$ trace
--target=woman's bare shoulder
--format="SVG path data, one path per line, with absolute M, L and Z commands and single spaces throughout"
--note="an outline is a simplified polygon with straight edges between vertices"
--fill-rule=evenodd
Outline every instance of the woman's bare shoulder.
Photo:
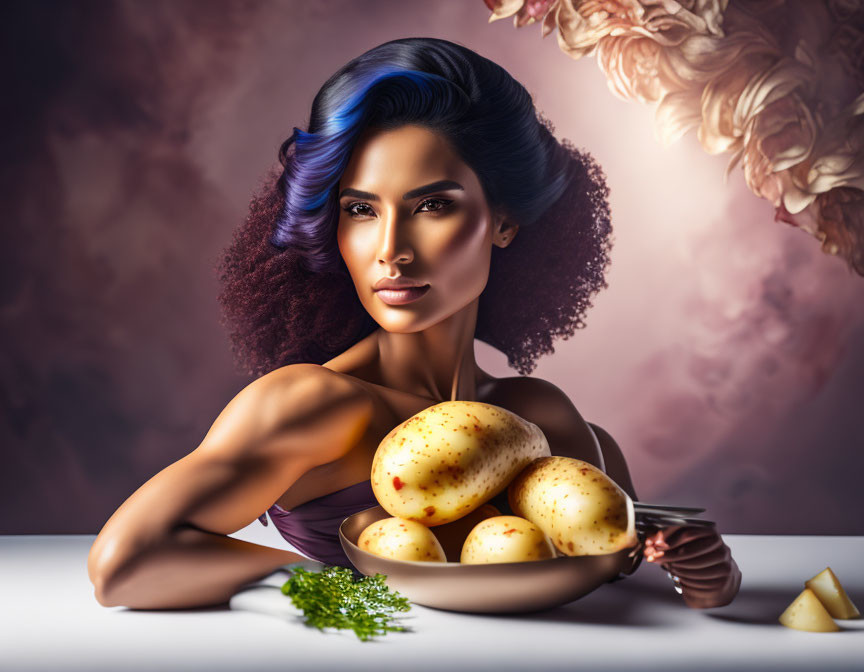
M 220 435 L 245 436 L 244 442 L 230 441 L 241 450 L 243 445 L 254 446 L 265 440 L 280 436 L 295 429 L 310 430 L 310 423 L 320 426 L 353 428 L 371 414 L 371 399 L 367 390 L 357 381 L 314 363 L 295 363 L 278 368 L 249 383 L 227 405 L 205 438 L 204 445 L 226 443 L 219 440 Z
M 482 401 L 500 405 L 516 413 L 524 412 L 542 419 L 548 415 L 550 419 L 561 419 L 560 412 L 562 408 L 578 412 L 567 395 L 559 387 L 544 379 L 530 376 L 511 376 L 513 377 L 492 378 L 485 387 Z
M 279 368 L 250 383 L 250 387 L 257 384 L 261 389 L 260 393 L 273 396 L 277 396 L 289 388 L 296 391 L 300 394 L 314 392 L 323 392 L 339 395 L 363 395 L 367 393 L 366 388 L 354 377 L 320 364 L 310 363 L 294 363 Z
M 514 376 L 493 380 L 483 401 L 502 406 L 540 427 L 549 443 L 552 454 L 573 457 L 603 467 L 602 452 L 593 431 L 565 392 L 552 382 L 540 378 L 527 376 Z

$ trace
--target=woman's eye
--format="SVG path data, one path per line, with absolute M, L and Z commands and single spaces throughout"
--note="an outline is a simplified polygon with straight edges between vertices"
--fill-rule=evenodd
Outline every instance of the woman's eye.
M 367 216 L 375 213 L 372 209 L 368 204 L 362 203 L 353 203 L 343 208 L 348 213 L 353 216 Z
M 436 198 L 430 198 L 422 201 L 417 212 L 437 212 L 445 209 L 453 202 L 449 200 Z M 375 212 L 367 203 L 352 203 L 342 208 L 353 217 L 367 217 L 375 215 Z
M 453 201 L 435 198 L 431 198 L 423 201 L 420 205 L 420 212 L 433 212 L 445 209 Z

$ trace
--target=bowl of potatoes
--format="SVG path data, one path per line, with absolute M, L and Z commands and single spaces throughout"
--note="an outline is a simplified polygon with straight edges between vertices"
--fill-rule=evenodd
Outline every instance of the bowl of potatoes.
M 340 541 L 350 561 L 363 575 L 385 574 L 387 584 L 417 604 L 448 610 L 483 613 L 518 613 L 547 609 L 576 600 L 604 583 L 635 571 L 640 555 L 633 500 L 601 470 L 580 460 L 552 455 L 540 428 L 501 407 L 473 401 L 448 401 L 427 408 L 394 428 L 380 443 L 373 460 L 371 484 L 379 505 L 345 518 L 339 530 Z M 513 515 L 505 515 L 489 501 L 504 492 Z

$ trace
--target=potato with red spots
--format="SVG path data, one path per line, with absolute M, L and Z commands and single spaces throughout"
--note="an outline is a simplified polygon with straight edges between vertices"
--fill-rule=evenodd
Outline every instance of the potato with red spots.
M 569 556 L 610 554 L 633 546 L 637 543 L 633 502 L 627 494 L 603 471 L 586 462 L 577 459 L 559 456 L 538 458 L 525 468 L 510 484 L 508 490 L 508 501 L 514 513 L 531 521 L 546 533 L 561 552 Z
M 489 518 L 476 525 L 465 540 L 461 554 L 461 562 L 465 564 L 477 564 L 522 562 L 548 559 L 557 557 L 555 548 L 547 535 L 530 521 L 516 516 L 503 515 Z
M 538 426 L 501 407 L 475 401 L 446 401 L 424 409 L 394 428 L 380 443 L 373 460 L 371 475 L 371 484 L 378 503 L 391 515 L 419 522 L 427 526 L 436 526 L 454 521 L 468 514 L 502 491 L 519 472 L 536 458 L 550 455 L 549 443 Z
M 366 527 L 360 535 L 357 544 L 360 549 L 381 557 L 399 560 L 445 562 L 446 558 L 443 548 L 429 528 L 414 521 L 393 517 L 379 520 Z
M 492 504 L 486 503 L 465 516 L 453 522 L 437 526 L 431 529 L 441 544 L 447 558 L 449 562 L 460 562 L 461 552 L 465 541 L 470 532 L 478 523 L 489 518 L 502 515 L 500 511 Z

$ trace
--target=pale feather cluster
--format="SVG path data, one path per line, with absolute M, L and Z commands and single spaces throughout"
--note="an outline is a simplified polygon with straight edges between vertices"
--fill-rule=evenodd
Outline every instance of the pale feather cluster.
M 540 21 L 543 38 L 557 29 L 559 47 L 574 59 L 594 55 L 607 78 L 610 90 L 622 99 L 655 104 L 655 134 L 667 146 L 695 127 L 702 147 L 710 154 L 732 153 L 726 176 L 739 162 L 751 192 L 773 203 L 776 219 L 801 228 L 820 240 L 822 251 L 840 256 L 859 274 L 864 276 L 864 3 L 859 0 L 684 0 L 484 0 L 492 11 L 490 22 L 513 15 L 516 28 Z

